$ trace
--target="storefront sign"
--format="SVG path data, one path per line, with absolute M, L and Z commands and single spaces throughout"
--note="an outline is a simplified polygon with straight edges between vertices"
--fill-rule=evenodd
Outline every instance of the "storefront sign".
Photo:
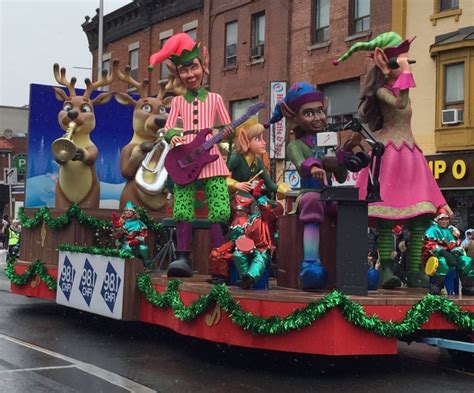
M 441 189 L 449 189 L 474 188 L 474 153 L 450 153 L 448 154 L 443 154 L 426 156 L 429 166 L 438 184 Z
M 285 143 L 286 125 L 286 121 L 284 118 L 276 124 L 271 124 L 270 135 L 270 158 L 281 159 L 285 159 Z M 286 94 L 286 82 L 270 82 L 270 116 L 277 102 L 283 100 Z

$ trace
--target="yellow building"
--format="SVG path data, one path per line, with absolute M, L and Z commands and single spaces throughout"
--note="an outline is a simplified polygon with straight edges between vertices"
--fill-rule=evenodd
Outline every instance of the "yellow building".
M 410 90 L 413 111 L 412 126 L 415 138 L 424 152 L 439 186 L 455 214 L 455 224 L 462 229 L 474 226 L 474 0 L 393 0 L 392 17 L 393 29 L 405 37 L 417 36 L 410 49 L 410 57 L 417 62 L 412 66 L 417 88 Z
M 413 106 L 413 116 L 412 125 L 416 139 L 426 154 L 474 149 L 474 0 L 393 0 L 393 24 L 395 31 L 406 37 L 417 37 L 411 46 L 410 56 L 417 61 L 413 68 L 415 79 L 418 87 L 410 92 Z M 445 112 L 443 121 L 443 110 L 450 110 Z

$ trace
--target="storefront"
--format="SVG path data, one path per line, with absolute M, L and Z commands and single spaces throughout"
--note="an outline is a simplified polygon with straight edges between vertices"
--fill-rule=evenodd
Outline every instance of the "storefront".
M 428 163 L 439 186 L 449 205 L 455 214 L 452 223 L 462 231 L 464 231 L 469 228 L 474 228 L 474 152 L 468 152 L 464 153 L 457 152 L 453 153 L 426 156 Z

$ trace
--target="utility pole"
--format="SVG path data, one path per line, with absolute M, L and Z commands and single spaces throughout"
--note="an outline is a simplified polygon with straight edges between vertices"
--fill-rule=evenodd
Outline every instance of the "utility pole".
M 97 58 L 98 73 L 97 78 L 100 79 L 102 73 L 102 69 L 103 47 L 103 16 L 104 2 L 103 0 L 99 0 L 99 16 L 98 37 L 98 56 L 97 54 L 98 60 Z

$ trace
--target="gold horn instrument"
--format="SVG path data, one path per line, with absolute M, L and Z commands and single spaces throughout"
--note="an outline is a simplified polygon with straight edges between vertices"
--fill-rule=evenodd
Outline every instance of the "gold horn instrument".
M 69 122 L 66 132 L 63 137 L 57 139 L 52 142 L 51 146 L 52 152 L 57 160 L 65 162 L 71 160 L 76 154 L 77 150 L 76 146 L 72 140 L 72 136 L 76 129 L 78 125 L 74 122 Z
M 167 202 L 164 193 L 166 181 L 168 174 L 164 166 L 164 161 L 169 150 L 170 150 L 170 146 L 164 139 L 164 132 L 160 130 L 158 134 L 158 138 L 152 150 L 146 154 L 135 176 L 135 181 L 139 189 L 146 194 L 158 196 L 160 193 L 163 197 L 163 205 Z M 156 165 L 152 165 L 152 159 L 157 151 L 159 148 L 160 156 Z

